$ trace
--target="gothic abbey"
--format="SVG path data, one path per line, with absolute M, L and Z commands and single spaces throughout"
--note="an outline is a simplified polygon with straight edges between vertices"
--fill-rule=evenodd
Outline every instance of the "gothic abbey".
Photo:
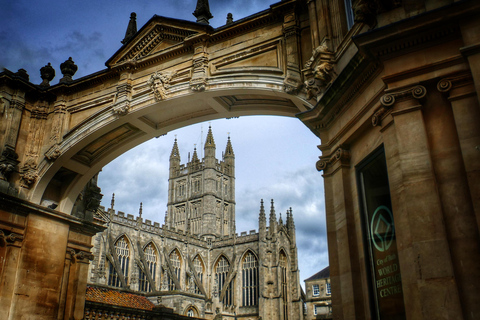
M 102 288 L 106 290 L 115 288 L 144 295 L 155 304 L 173 308 L 175 313 L 192 317 L 211 319 L 222 317 L 228 319 L 302 319 L 303 311 L 299 278 L 294 222 L 291 207 L 287 212 L 286 222 L 277 219 L 272 199 L 268 223 L 262 199 L 259 214 L 259 231 L 242 232 L 239 237 L 235 232 L 235 155 L 229 138 L 221 162 L 216 157 L 216 147 L 211 128 L 209 128 L 204 147 L 204 158 L 200 160 L 196 150 L 186 164 L 182 164 L 176 138 L 170 156 L 169 185 L 167 211 L 164 225 L 143 219 L 141 210 L 137 218 L 114 210 L 114 198 L 110 209 L 98 209 L 96 219 L 108 228 L 93 238 L 93 248 L 94 259 L 90 265 L 88 281 L 90 286 Z

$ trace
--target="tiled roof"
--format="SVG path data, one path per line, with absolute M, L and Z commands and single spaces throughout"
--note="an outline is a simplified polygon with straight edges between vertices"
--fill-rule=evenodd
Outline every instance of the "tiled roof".
M 132 308 L 138 309 L 149 310 L 153 309 L 155 305 L 146 298 L 146 297 L 130 293 L 116 291 L 111 289 L 87 286 L 86 295 L 86 301 L 102 303 L 110 305 Z
M 309 278 L 303 281 L 307 281 L 321 279 L 329 278 L 330 276 L 329 266 L 326 267 Z

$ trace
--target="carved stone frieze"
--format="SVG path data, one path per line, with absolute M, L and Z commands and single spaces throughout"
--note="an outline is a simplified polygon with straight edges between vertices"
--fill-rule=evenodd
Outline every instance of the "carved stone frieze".
M 150 78 L 147 83 L 151 89 L 154 94 L 156 101 L 160 101 L 167 98 L 167 91 L 170 86 L 170 82 L 175 75 L 176 75 L 176 71 L 172 73 L 162 72 L 156 71 Z
M 338 161 L 340 161 L 344 164 L 348 164 L 350 160 L 350 152 L 347 150 L 342 148 L 338 148 L 333 155 L 330 156 L 320 160 L 316 162 L 316 169 L 319 171 L 326 170 L 328 166 L 332 165 Z
M 425 87 L 421 85 L 418 85 L 405 89 L 393 92 L 389 92 L 382 96 L 380 100 L 382 107 L 381 107 L 375 111 L 372 117 L 372 125 L 377 126 L 381 125 L 381 121 L 384 116 L 387 112 L 396 102 L 413 98 L 419 100 L 425 97 L 427 92 Z

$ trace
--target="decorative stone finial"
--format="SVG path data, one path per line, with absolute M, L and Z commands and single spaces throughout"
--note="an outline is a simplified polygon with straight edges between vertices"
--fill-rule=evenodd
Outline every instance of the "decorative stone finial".
M 68 57 L 70 58 L 60 65 L 61 73 L 63 74 L 63 78 L 60 79 L 60 83 L 65 83 L 73 81 L 72 77 L 76 72 L 78 70 L 78 66 L 76 65 L 75 64 L 71 57 Z
M 120 42 L 123 44 L 127 43 L 130 39 L 134 37 L 134 36 L 137 32 L 136 16 L 136 12 L 132 12 L 130 18 L 130 20 L 128 24 L 124 39 Z
M 111 207 L 109 207 L 113 210 L 114 209 L 115 199 L 115 195 L 113 192 L 111 202 Z
M 197 19 L 196 23 L 209 24 L 209 19 L 213 18 L 213 16 L 210 11 L 208 0 L 197 0 L 196 10 L 192 13 Z
M 143 204 L 141 201 L 139 211 L 139 217 L 141 218 L 142 217 L 143 209 Z
M 233 15 L 232 13 L 228 13 L 227 16 L 226 20 L 226 24 L 228 25 L 233 23 Z
M 45 87 L 46 87 L 50 86 L 49 82 L 55 77 L 55 71 L 50 62 L 48 64 L 40 69 L 40 72 L 42 80 L 43 80 L 40 86 Z

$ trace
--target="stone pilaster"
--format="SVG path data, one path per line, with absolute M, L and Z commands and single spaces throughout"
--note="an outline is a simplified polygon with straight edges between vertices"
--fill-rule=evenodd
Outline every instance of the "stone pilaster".
M 407 318 L 424 319 L 443 317 L 461 318 L 462 313 L 455 278 L 442 210 L 427 131 L 421 103 L 426 96 L 426 89 L 422 86 L 417 85 L 388 91 L 381 99 L 382 106 L 390 109 L 388 119 L 383 116 L 381 121 L 389 179 L 394 220 L 403 227 L 396 229 L 398 251 L 404 296 Z
M 333 154 L 324 156 L 317 162 L 316 169 L 324 171 L 326 201 L 327 223 L 327 235 L 329 246 L 330 276 L 333 290 L 339 294 L 332 296 L 333 313 L 344 319 L 364 319 L 365 314 L 363 302 L 365 298 L 361 289 L 361 279 L 360 268 L 361 262 L 358 255 L 359 245 L 357 241 L 359 237 L 355 219 L 351 187 L 356 183 L 351 180 L 350 153 L 347 148 L 338 148 Z

